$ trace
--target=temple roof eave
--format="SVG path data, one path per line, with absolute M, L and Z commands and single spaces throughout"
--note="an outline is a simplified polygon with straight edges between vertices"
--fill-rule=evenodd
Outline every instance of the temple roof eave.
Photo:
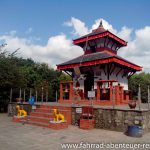
M 117 41 L 121 44 L 123 45 L 121 46 L 126 46 L 127 44 L 127 42 L 117 36 L 110 32 L 110 31 L 107 30 L 103 32 L 98 33 L 100 32 L 96 33 L 90 33 L 86 35 L 79 38 L 73 40 L 73 44 L 78 45 L 80 43 L 88 41 L 86 40 L 91 40 L 96 39 L 102 37 L 106 37 L 107 36 L 111 38 L 112 38 Z
M 57 69 L 62 70 L 69 69 L 73 69 L 75 67 L 81 67 L 90 66 L 103 64 L 112 63 L 116 63 L 120 65 L 131 69 L 137 71 L 141 71 L 142 69 L 142 67 L 135 64 L 127 61 L 120 58 L 118 58 L 114 56 L 106 59 L 104 59 L 91 61 L 81 62 L 69 64 L 63 65 L 59 64 L 61 65 L 57 65 Z

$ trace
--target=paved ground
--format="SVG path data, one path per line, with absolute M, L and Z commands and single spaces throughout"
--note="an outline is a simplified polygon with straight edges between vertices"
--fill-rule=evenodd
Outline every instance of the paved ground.
M 93 143 L 100 142 L 106 142 L 111 143 L 109 142 L 118 143 L 150 143 L 150 133 L 145 134 L 142 138 L 135 138 L 129 137 L 125 135 L 121 132 L 107 131 L 106 130 L 94 129 L 89 131 L 85 130 L 82 130 L 77 127 L 71 126 L 68 129 L 57 131 L 45 128 L 23 124 L 15 123 L 11 122 L 11 117 L 7 117 L 7 114 L 0 114 L 0 150 L 57 150 L 61 149 L 61 143 L 71 143 L 75 142 L 76 143 L 80 143 L 81 141 Z

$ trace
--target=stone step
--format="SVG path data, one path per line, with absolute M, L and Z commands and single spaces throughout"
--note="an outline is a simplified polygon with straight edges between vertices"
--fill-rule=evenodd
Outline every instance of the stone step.
M 37 112 L 48 113 L 52 113 L 52 110 L 50 109 L 42 108 L 38 108 L 34 111 Z
M 44 105 L 40 105 L 40 108 L 43 109 L 48 109 L 52 110 L 52 109 L 65 110 L 70 110 L 72 108 L 65 106 L 56 106 Z
M 54 118 L 48 118 L 42 117 L 32 116 L 28 116 L 28 122 L 33 121 L 34 121 L 42 123 L 50 123 L 48 122 Z
M 34 110 L 36 111 L 35 112 L 49 113 L 53 113 L 53 109 L 42 108 L 38 108 Z M 63 112 L 70 111 L 68 110 L 64 108 L 65 109 L 59 108 L 58 109 L 59 112 Z
M 40 105 L 40 108 L 47 109 L 53 109 L 54 107 L 53 106 L 45 105 Z M 56 109 L 56 106 L 55 107 Z
M 51 118 L 55 116 L 51 113 L 39 112 L 32 112 L 31 111 L 30 116 L 35 116 L 40 117 Z
M 28 124 L 37 126 L 46 127 L 48 128 L 49 127 L 49 123 L 38 122 L 36 121 L 30 120 L 26 123 Z

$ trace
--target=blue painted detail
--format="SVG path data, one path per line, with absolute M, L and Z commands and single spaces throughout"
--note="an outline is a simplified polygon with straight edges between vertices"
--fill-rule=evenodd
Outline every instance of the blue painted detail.
M 29 99 L 29 103 L 30 105 L 34 105 L 35 101 L 35 97 L 33 96 L 32 95 Z

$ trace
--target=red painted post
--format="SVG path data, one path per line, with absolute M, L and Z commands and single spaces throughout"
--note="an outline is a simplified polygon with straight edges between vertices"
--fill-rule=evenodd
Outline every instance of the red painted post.
M 115 103 L 117 106 L 118 100 L 118 86 L 116 84 L 115 89 Z
M 72 100 L 73 94 L 73 82 L 71 80 L 69 84 L 70 85 L 69 96 L 69 100 Z
M 100 100 L 100 85 L 98 81 L 97 84 L 97 100 Z
M 60 101 L 64 100 L 63 99 L 63 92 L 62 83 L 60 81 Z
M 116 105 L 120 104 L 120 95 L 119 97 L 120 93 L 119 85 L 117 85 L 116 87 L 115 85 L 116 94 L 115 98 L 116 96 L 116 103 L 115 101 Z
M 123 91 L 123 87 L 121 86 L 120 86 L 120 104 L 123 103 L 123 98 L 124 100 L 123 93 L 124 95 Z
M 110 84 L 110 101 L 112 101 L 112 95 L 113 97 L 112 89 L 113 91 L 112 86 L 112 81 Z

